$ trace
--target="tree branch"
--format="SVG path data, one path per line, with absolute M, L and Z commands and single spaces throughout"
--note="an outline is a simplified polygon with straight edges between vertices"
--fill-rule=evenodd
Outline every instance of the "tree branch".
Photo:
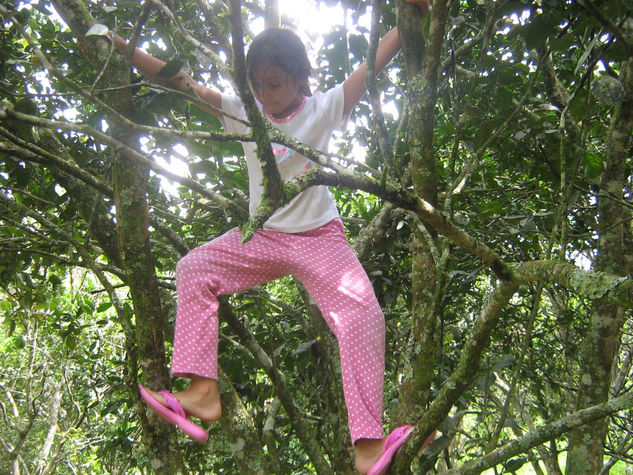
M 228 448 L 241 474 L 264 475 L 271 472 L 267 464 L 270 457 L 266 457 L 255 426 L 255 421 L 226 374 L 219 367 L 218 384 L 222 407 L 222 413 L 219 422 L 223 429 L 224 435 L 230 444 Z
M 290 201 L 284 193 L 283 182 L 277 167 L 277 163 L 272 151 L 271 140 L 266 123 L 258 109 L 248 83 L 248 75 L 244 53 L 243 32 L 241 13 L 241 0 L 230 0 L 230 11 L 229 16 L 232 27 L 232 40 L 234 67 L 234 73 L 233 77 L 250 123 L 252 139 L 256 145 L 257 156 L 260 161 L 263 179 L 262 184 L 264 190 L 261 206 L 265 211 L 257 210 L 254 216 L 250 217 L 248 224 L 242 230 L 243 240 L 249 240 L 256 230 L 260 228 L 272 213 L 268 214 L 270 209 L 275 210 Z
M 284 374 L 277 369 L 270 358 L 260 346 L 254 337 L 233 312 L 231 308 L 223 302 L 219 309 L 219 317 L 222 321 L 226 321 L 238 335 L 241 341 L 251 353 L 255 359 L 266 372 L 275 387 L 276 392 L 290 420 L 309 457 L 319 474 L 332 474 L 331 468 L 323 456 L 319 444 L 305 422 L 304 418 L 295 402 Z
M 87 172 L 73 162 L 63 158 L 49 150 L 42 149 L 34 144 L 26 141 L 0 126 L 0 134 L 11 142 L 0 141 L 0 151 L 12 154 L 18 156 L 26 161 L 50 165 L 51 163 L 70 175 L 75 177 L 106 196 L 112 197 L 112 189 L 105 183 L 98 178 Z M 43 156 L 46 160 L 39 158 Z
M 514 282 L 504 282 L 492 292 L 474 325 L 468 339 L 462 349 L 460 358 L 454 371 L 444 383 L 424 414 L 415 423 L 415 429 L 406 444 L 396 457 L 395 464 L 396 473 L 400 473 L 410 469 L 413 460 L 413 473 L 419 473 L 418 466 L 425 461 L 416 456 L 418 449 L 427 438 L 440 424 L 446 417 L 457 401 L 473 381 L 472 375 L 478 371 L 480 365 L 481 355 L 488 345 L 491 331 L 497 323 L 503 310 L 518 288 L 518 284 Z
M 623 410 L 633 408 L 633 391 L 605 403 L 580 410 L 554 422 L 542 426 L 509 443 L 502 447 L 458 468 L 442 472 L 448 475 L 474 475 L 505 461 L 545 442 L 557 438 L 573 429 Z
M 558 284 L 581 296 L 592 300 L 605 299 L 627 308 L 633 308 L 633 282 L 629 278 L 596 271 L 585 271 L 570 263 L 559 261 L 530 261 L 510 265 L 514 276 L 517 281 L 523 283 L 538 281 L 543 281 L 553 284 Z
M 374 128 L 374 132 L 377 137 L 380 150 L 383 157 L 384 169 L 382 176 L 383 184 L 386 177 L 394 175 L 395 170 L 393 166 L 393 151 L 386 126 L 380 100 L 380 94 L 377 87 L 377 81 L 375 67 L 376 54 L 381 34 L 380 27 L 380 21 L 382 14 L 382 10 L 383 0 L 374 0 L 372 6 L 372 21 L 366 62 L 367 66 L 366 75 L 366 84 L 372 108 L 372 116 Z
M 69 123 L 61 121 L 49 120 L 21 113 L 14 110 L 11 104 L 5 101 L 0 108 L 0 120 L 11 118 L 40 127 L 85 133 L 110 146 L 115 151 L 124 153 L 130 158 L 156 172 L 194 190 L 203 196 L 217 203 L 224 208 L 229 209 L 238 215 L 244 217 L 247 213 L 243 208 L 233 201 L 219 194 L 210 192 L 205 187 L 194 180 L 180 176 L 157 164 L 151 159 L 121 142 L 113 137 L 85 124 Z

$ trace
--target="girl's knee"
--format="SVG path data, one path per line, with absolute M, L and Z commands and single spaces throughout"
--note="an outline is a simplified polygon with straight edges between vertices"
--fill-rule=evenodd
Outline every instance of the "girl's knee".
M 191 256 L 191 252 L 189 252 L 189 253 L 179 259 L 176 265 L 176 273 L 177 275 L 181 275 L 186 272 L 191 268 L 192 260 Z
M 194 249 L 184 256 L 180 258 L 176 265 L 176 278 L 179 279 L 187 278 L 193 274 L 200 274 L 200 271 L 205 267 L 207 267 L 202 260 L 201 256 Z

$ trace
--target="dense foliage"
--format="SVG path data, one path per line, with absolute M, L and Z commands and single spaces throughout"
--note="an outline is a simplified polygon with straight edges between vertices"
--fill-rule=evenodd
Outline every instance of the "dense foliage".
M 332 186 L 351 241 L 373 282 L 387 322 L 386 427 L 410 421 L 418 430 L 396 460 L 396 473 L 478 473 L 493 466 L 496 473 L 614 473 L 633 462 L 631 369 L 633 350 L 630 281 L 632 271 L 631 198 L 633 107 L 633 5 L 630 0 L 435 0 L 426 19 L 402 0 L 383 2 L 322 0 L 310 2 L 335 11 L 322 33 L 308 32 L 316 69 L 313 87 L 327 88 L 341 81 L 372 52 L 371 29 L 400 26 L 403 50 L 355 110 L 349 130 L 334 139 L 332 154 L 339 171 L 309 177 Z M 233 88 L 230 9 L 240 3 L 204 0 L 136 2 L 65 0 L 12 0 L 0 6 L 2 20 L 0 86 L 0 344 L 0 473 L 353 473 L 335 341 L 301 285 L 290 277 L 231 297 L 223 301 L 220 352 L 223 417 L 218 423 L 205 424 L 212 436 L 209 446 L 198 445 L 146 415 L 136 384 L 170 387 L 168 369 L 175 312 L 174 268 L 181 255 L 233 227 L 246 225 L 247 179 L 239 142 L 223 136 L 219 120 L 183 99 L 183 94 L 147 81 L 134 72 L 98 28 L 86 36 L 89 26 L 100 23 L 203 82 L 228 90 Z M 257 28 L 276 23 L 273 1 L 251 1 L 241 6 L 247 43 Z M 416 447 L 436 428 L 439 436 L 422 455 Z M 368 19 L 376 7 L 382 14 L 380 26 Z

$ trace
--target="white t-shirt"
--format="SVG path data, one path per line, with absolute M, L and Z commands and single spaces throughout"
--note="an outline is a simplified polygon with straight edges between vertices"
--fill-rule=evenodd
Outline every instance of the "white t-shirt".
M 344 101 L 343 86 L 339 85 L 326 92 L 317 92 L 305 99 L 301 106 L 290 116 L 281 120 L 276 119 L 263 113 L 277 129 L 311 147 L 322 152 L 327 152 L 330 139 L 334 130 L 344 130 L 348 117 L 343 117 Z M 263 225 L 263 229 L 292 233 L 302 232 L 318 228 L 339 216 L 334 200 L 327 187 L 322 185 L 309 187 L 290 201 L 287 205 L 277 210 Z M 319 166 L 300 154 L 282 145 L 273 143 L 272 146 L 282 181 L 287 182 L 307 169 Z M 261 202 L 263 191 L 261 166 L 256 154 L 255 142 L 242 142 L 246 159 L 249 178 L 249 192 L 250 196 L 249 211 L 252 216 Z M 233 116 L 246 120 L 245 110 L 239 97 L 222 94 L 222 110 Z M 250 132 L 250 128 L 224 115 L 222 121 L 226 132 L 245 134 Z M 257 102 L 259 109 L 263 111 L 261 103 Z

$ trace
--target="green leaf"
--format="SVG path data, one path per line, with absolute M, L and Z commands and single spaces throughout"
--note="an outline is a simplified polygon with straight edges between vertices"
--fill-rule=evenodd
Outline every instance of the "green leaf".
M 75 350 L 77 346 L 77 341 L 72 334 L 64 338 L 64 342 L 67 347 L 71 350 Z
M 105 301 L 98 306 L 96 310 L 98 313 L 102 312 L 106 310 L 112 306 L 112 302 L 110 301 Z
M 603 171 L 605 166 L 604 162 L 600 156 L 594 153 L 590 152 L 585 152 L 585 162 L 587 166 L 586 170 L 588 176 L 592 178 L 596 178 L 601 175 Z
M 577 75 L 580 69 L 586 61 L 598 40 L 598 36 L 595 36 L 592 41 L 581 56 L 577 63 L 576 67 L 574 71 L 574 75 Z
M 302 342 L 302 343 L 298 345 L 297 349 L 291 354 L 294 356 L 296 356 L 306 352 L 307 351 L 309 351 L 311 347 L 315 344 L 316 340 L 312 340 L 307 342 Z
M 511 459 L 504 464 L 504 473 L 513 473 L 520 469 L 524 465 L 528 462 L 528 459 L 524 457 L 519 457 L 521 458 L 517 458 Z

